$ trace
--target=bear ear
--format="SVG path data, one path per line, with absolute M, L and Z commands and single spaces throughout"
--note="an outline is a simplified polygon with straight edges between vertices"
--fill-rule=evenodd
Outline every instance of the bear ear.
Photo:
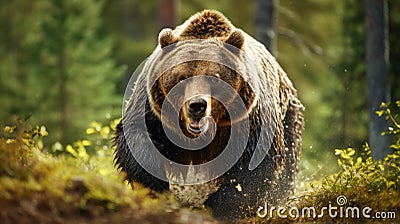
M 239 30 L 234 30 L 225 41 L 225 43 L 229 44 L 239 49 L 242 49 L 244 42 L 245 38 L 243 32 Z
M 173 34 L 172 30 L 169 28 L 165 28 L 159 33 L 159 37 L 158 37 L 161 48 L 163 48 L 167 46 L 171 45 L 177 42 L 178 40 Z

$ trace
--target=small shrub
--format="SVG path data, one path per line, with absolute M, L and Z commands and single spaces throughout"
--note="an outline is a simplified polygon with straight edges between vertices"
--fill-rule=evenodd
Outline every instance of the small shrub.
M 378 212 L 393 212 L 397 214 L 396 220 L 400 220 L 400 126 L 398 120 L 398 114 L 393 114 L 389 104 L 383 103 L 381 105 L 382 110 L 376 112 L 378 116 L 383 116 L 392 123 L 386 132 L 382 133 L 385 135 L 390 135 L 394 137 L 395 141 L 390 147 L 395 151 L 390 154 L 382 161 L 374 161 L 371 156 L 371 149 L 367 143 L 365 143 L 363 152 L 358 156 L 354 148 L 340 149 L 335 149 L 335 154 L 338 158 L 339 172 L 325 177 L 322 182 L 311 184 L 311 192 L 298 198 L 298 203 L 296 204 L 299 209 L 312 206 L 316 208 L 319 215 L 323 207 L 334 206 L 339 206 L 339 198 L 346 199 L 343 209 L 350 207 L 355 207 L 362 208 L 369 207 L 373 209 L 371 213 Z M 358 222 L 373 221 L 373 219 L 367 219 L 361 216 L 360 219 L 349 219 L 343 216 L 340 218 L 332 218 L 326 214 L 318 221 L 353 222 Z M 318 219 L 318 217 L 310 217 L 303 219 L 309 221 Z M 400 108 L 400 101 L 396 101 L 396 109 Z

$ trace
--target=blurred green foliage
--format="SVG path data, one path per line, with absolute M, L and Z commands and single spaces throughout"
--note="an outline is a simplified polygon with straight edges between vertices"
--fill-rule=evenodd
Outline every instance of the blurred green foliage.
M 1 55 L 0 60 L 0 99 L 2 103 L 1 119 L 5 120 L 13 114 L 20 116 L 31 116 L 31 121 L 45 124 L 54 134 L 49 138 L 51 142 L 60 141 L 66 143 L 74 140 L 84 133 L 84 127 L 93 120 L 101 120 L 107 117 L 120 117 L 121 96 L 116 93 L 116 82 L 122 77 L 123 71 L 121 66 L 117 66 L 112 56 L 113 39 L 108 35 L 99 33 L 102 23 L 101 15 L 104 5 L 104 1 L 65 1 L 59 0 L 26 2 L 17 0 L 10 2 L 3 1 L 0 15 L 2 26 L 6 33 L 0 46 Z

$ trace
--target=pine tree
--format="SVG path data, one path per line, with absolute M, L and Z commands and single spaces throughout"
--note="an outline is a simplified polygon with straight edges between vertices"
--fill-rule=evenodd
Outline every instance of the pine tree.
M 11 1 L 1 0 L 0 3 L 0 86 L 0 122 L 7 122 L 13 114 L 18 114 L 22 117 L 27 117 L 27 111 L 32 111 L 35 105 L 31 97 L 35 94 L 27 88 L 29 80 L 29 76 L 27 74 L 29 70 L 26 44 L 28 37 L 33 31 L 33 27 L 38 17 L 38 5 L 28 1 L 19 0 Z M 25 18 L 30 18 L 29 20 Z
M 92 0 L 84 1 L 73 0 L 69 1 L 59 0 L 52 0 L 43 4 L 43 11 L 47 12 L 40 19 L 37 27 L 37 32 L 32 33 L 27 42 L 30 69 L 27 73 L 28 84 L 26 87 L 34 97 L 36 106 L 32 111 L 35 120 L 48 126 L 53 135 L 53 140 L 57 139 L 62 142 L 69 142 L 75 139 L 78 133 L 82 133 L 92 120 L 102 121 L 107 116 L 119 117 L 121 109 L 121 96 L 116 95 L 115 84 L 122 74 L 122 69 L 118 68 L 110 57 L 113 43 L 111 38 L 99 34 L 101 23 L 101 14 L 105 2 Z

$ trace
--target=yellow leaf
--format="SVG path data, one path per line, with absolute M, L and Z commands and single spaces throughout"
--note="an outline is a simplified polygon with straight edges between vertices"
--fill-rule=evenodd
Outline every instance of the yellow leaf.
M 92 127 L 96 127 L 100 126 L 101 128 L 102 124 L 100 122 L 92 121 L 91 124 Z
M 92 134 L 96 132 L 97 131 L 93 128 L 87 128 L 86 131 L 87 134 Z
M 89 156 L 85 148 L 83 147 L 79 147 L 78 150 L 78 156 L 84 160 L 87 161 L 89 158 Z
M 384 111 L 382 110 L 374 112 L 380 117 L 384 114 Z
M 60 142 L 57 142 L 53 144 L 52 148 L 53 152 L 60 151 L 62 151 L 63 146 L 62 145 Z
M 82 140 L 82 145 L 85 146 L 90 146 L 91 144 L 92 143 L 88 140 Z
M 396 183 L 392 181 L 388 181 L 387 183 L 386 181 L 387 188 L 389 188 L 395 184 Z
M 108 135 L 110 132 L 110 128 L 107 126 L 106 126 L 102 128 L 101 133 L 103 135 Z
M 116 127 L 118 123 L 123 119 L 121 118 L 117 119 L 116 119 L 110 122 L 110 126 L 112 130 L 116 130 Z
M 65 150 L 71 154 L 76 157 L 78 157 L 78 153 L 76 151 L 71 145 L 67 145 L 65 149 Z
M 40 128 L 40 131 L 39 132 L 41 136 L 47 136 L 48 134 L 48 133 L 45 126 L 42 125 Z
M 4 131 L 10 133 L 10 134 L 13 133 L 16 127 L 17 126 L 5 126 L 4 129 Z
M 15 139 L 7 139 L 6 142 L 6 144 L 10 144 L 16 142 Z
M 355 150 L 352 148 L 348 148 L 348 155 L 351 156 L 355 154 Z

